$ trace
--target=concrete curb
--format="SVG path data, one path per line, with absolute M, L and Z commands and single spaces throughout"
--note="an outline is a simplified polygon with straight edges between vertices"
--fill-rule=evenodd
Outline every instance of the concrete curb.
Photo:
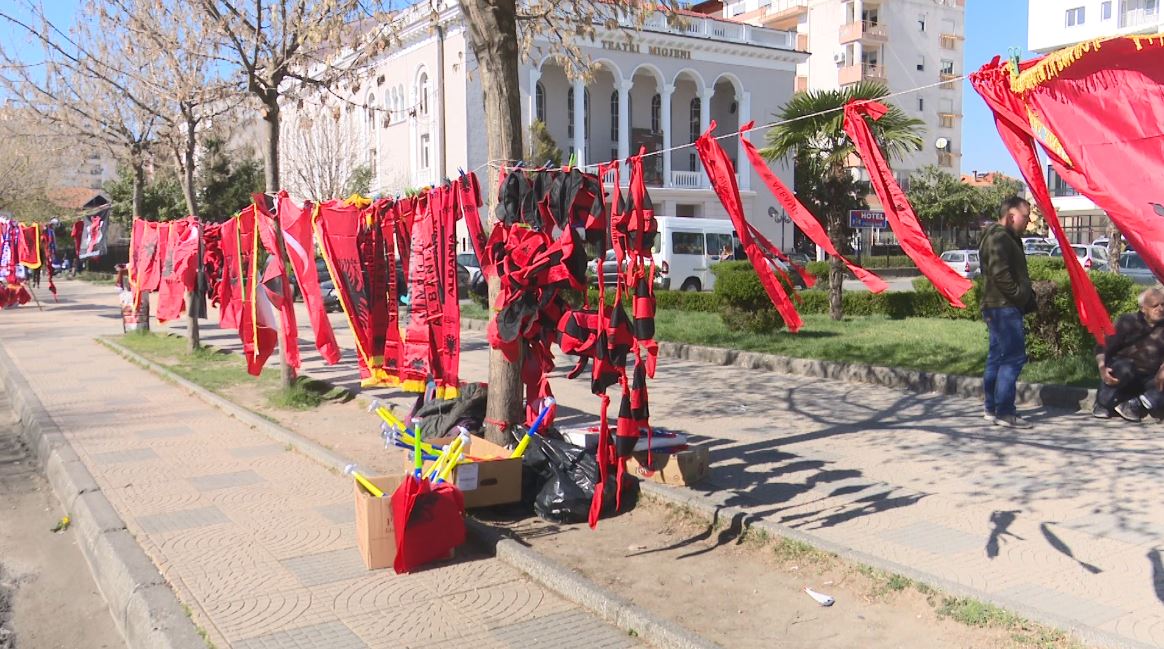
M 81 549 L 119 629 L 131 649 L 203 649 L 207 646 L 160 572 L 127 530 L 124 522 L 103 493 L 67 438 L 63 435 L 26 380 L 0 344 L 0 374 L 20 422 L 20 429 L 59 501 L 69 515 Z
M 1033 607 L 1020 600 L 990 593 L 919 571 L 909 566 L 885 559 L 763 519 L 757 519 L 742 508 L 715 502 L 692 490 L 672 487 L 644 480 L 639 483 L 646 498 L 684 509 L 709 520 L 734 521 L 739 518 L 741 530 L 758 529 L 769 535 L 801 542 L 820 550 L 834 554 L 847 561 L 862 563 L 887 572 L 896 573 L 925 584 L 951 595 L 971 598 L 994 605 L 1020 615 L 1032 621 L 1071 633 L 1091 646 L 1101 646 L 1116 649 L 1149 649 L 1153 646 L 1081 625 L 1074 621 L 1046 610 Z
M 981 400 L 984 396 L 981 377 L 972 377 L 856 363 L 849 363 L 797 358 L 770 354 L 663 341 L 659 341 L 659 355 L 662 357 L 744 369 L 761 370 L 854 383 L 870 384 L 922 393 L 933 393 Z M 1096 390 L 1060 385 L 1019 382 L 1017 386 L 1016 401 L 1023 404 L 1067 409 L 1072 411 L 1089 410 L 1094 404 Z M 462 319 L 462 328 L 481 332 L 487 328 L 487 321 L 474 319 Z
M 576 573 L 505 536 L 503 531 L 469 517 L 466 528 L 475 543 L 494 552 L 498 558 L 526 574 L 536 582 L 624 631 L 634 631 L 639 638 L 660 649 L 721 649 L 717 645 L 654 615 Z M 264 418 L 177 375 L 165 368 L 108 339 L 98 338 L 99 343 L 129 361 L 149 371 L 257 430 L 293 447 L 300 452 L 330 469 L 341 472 L 351 462 L 319 444 Z

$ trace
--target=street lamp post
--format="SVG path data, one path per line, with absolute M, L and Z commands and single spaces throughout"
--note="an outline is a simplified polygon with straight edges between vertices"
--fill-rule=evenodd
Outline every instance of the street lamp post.
M 768 215 L 780 226 L 781 236 L 781 251 L 787 254 L 786 241 L 786 230 L 785 225 L 791 222 L 791 218 L 782 208 L 778 211 L 775 206 L 770 206 L 768 210 Z

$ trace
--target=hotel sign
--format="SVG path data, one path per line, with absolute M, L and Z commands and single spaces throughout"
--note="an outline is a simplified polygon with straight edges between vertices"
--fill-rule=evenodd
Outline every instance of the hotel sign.
M 663 57 L 681 59 L 691 59 L 691 51 L 685 49 L 654 46 L 647 46 L 645 53 L 651 56 Z M 634 43 L 623 41 L 601 40 L 602 49 L 620 51 L 632 53 L 644 53 L 642 45 L 638 43 Z

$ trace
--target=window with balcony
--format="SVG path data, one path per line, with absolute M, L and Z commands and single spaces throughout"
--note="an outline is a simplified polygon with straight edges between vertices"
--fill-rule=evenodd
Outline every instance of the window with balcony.
M 1048 187 L 1053 197 L 1062 197 L 1077 196 L 1078 192 L 1059 175 L 1051 165 L 1047 165 L 1047 171 Z
M 427 116 L 429 112 L 429 83 L 427 74 L 423 73 L 420 78 L 418 86 L 418 96 L 420 111 L 421 114 Z
M 661 132 L 661 97 L 658 93 L 652 96 L 650 115 L 652 132 L 657 133 Z
M 1082 25 L 1085 19 L 1085 7 L 1082 6 L 1066 10 L 1065 15 L 1065 23 L 1067 27 Z
M 1104 21 L 1110 20 L 1112 16 L 1112 1 L 1106 1 L 1101 3 L 1101 20 Z
M 954 75 L 954 61 L 947 59 L 941 59 L 941 68 L 940 73 L 944 75 Z
M 429 134 L 422 134 L 420 137 L 420 168 L 426 170 L 430 168 L 431 148 L 431 140 Z
M 610 134 L 610 138 L 612 142 L 619 142 L 619 111 L 620 107 L 619 90 L 614 90 L 611 95 L 610 102 L 610 121 L 611 125 Z M 617 154 L 610 159 L 617 159 Z
M 954 126 L 955 119 L 954 115 L 950 114 L 939 114 L 939 128 L 953 128 Z

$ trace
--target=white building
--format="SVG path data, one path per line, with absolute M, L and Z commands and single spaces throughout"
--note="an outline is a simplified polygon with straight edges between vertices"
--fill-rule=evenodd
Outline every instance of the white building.
M 956 175 L 960 174 L 963 85 L 958 78 L 964 74 L 964 0 L 726 0 L 722 15 L 757 25 L 796 32 L 800 47 L 812 53 L 810 58 L 796 69 L 798 90 L 832 90 L 867 79 L 885 83 L 892 93 L 941 84 L 888 100 L 913 117 L 925 121 L 924 148 L 894 165 L 895 173 L 903 183 L 913 171 L 928 165 L 937 165 Z
M 690 144 L 714 120 L 720 133 L 731 133 L 750 120 L 765 124 L 795 92 L 796 69 L 808 56 L 796 50 L 796 34 L 695 14 L 671 25 L 661 13 L 648 20 L 641 31 L 599 29 L 594 39 L 580 48 L 591 62 L 590 81 L 569 79 L 561 62 L 541 52 L 521 64 L 522 123 L 528 127 L 536 119 L 542 120 L 567 159 L 574 152 L 582 165 L 624 158 L 645 146 L 649 152 Z M 371 109 L 333 104 L 331 109 L 312 108 L 311 123 L 329 115 L 359 126 L 361 163 L 373 168 L 373 190 L 389 195 L 456 176 L 458 169 L 475 169 L 488 161 L 481 82 L 457 2 L 442 2 L 437 31 L 425 11 L 405 12 L 400 33 L 403 43 L 377 60 L 357 88 L 349 91 L 351 102 Z M 657 215 L 727 218 L 701 169 L 693 146 L 646 158 L 648 183 Z M 793 241 L 793 225 L 785 223 L 778 204 L 750 167 L 736 136 L 719 141 L 736 163 L 746 216 L 774 243 L 790 249 Z M 791 187 L 792 165 L 776 163 L 773 170 Z M 296 117 L 294 105 L 287 105 L 287 118 L 303 121 L 306 105 Z M 762 147 L 764 131 L 754 131 L 750 139 Z
M 1153 34 L 1164 31 L 1164 18 L 1160 10 L 1160 0 L 1028 0 L 1028 50 L 1039 53 L 1047 53 L 1085 41 L 1129 34 Z M 1101 236 L 1105 236 L 1109 220 L 1104 212 L 1089 199 L 1081 195 L 1058 175 L 1051 166 L 1047 164 L 1047 182 L 1052 195 L 1052 201 L 1070 239 L 1075 243 L 1088 243 Z

